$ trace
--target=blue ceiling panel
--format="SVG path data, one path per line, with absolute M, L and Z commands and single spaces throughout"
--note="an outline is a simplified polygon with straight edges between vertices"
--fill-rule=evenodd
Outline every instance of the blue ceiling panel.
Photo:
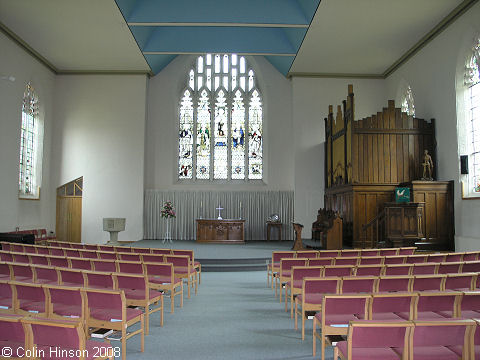
M 201 0 L 181 0 L 169 1 L 147 0 L 138 0 L 134 9 L 125 20 L 130 23 L 199 23 L 214 23 L 287 24 L 298 24 L 309 25 L 311 18 L 310 14 L 305 13 L 297 0 Z M 318 0 L 307 0 L 307 2 L 318 3 Z M 121 1 L 117 0 L 117 4 Z
M 292 44 L 283 29 L 275 28 L 225 27 L 196 27 L 192 29 L 191 27 L 158 27 L 152 34 L 146 45 L 141 51 L 146 52 L 189 53 L 190 52 L 197 53 L 214 52 L 237 53 L 260 54 L 296 54 L 298 45 Z
M 137 43 L 154 74 L 158 73 L 178 54 L 231 53 L 255 55 L 264 55 L 282 74 L 287 75 L 309 27 L 321 0 L 148 0 L 115 0 Z
M 172 61 L 177 55 L 145 55 L 145 59 L 146 59 L 153 73 L 156 74 L 158 73 Z
M 286 76 L 287 76 L 288 73 L 293 62 L 295 58 L 295 56 L 265 56 L 266 59 L 281 73 Z

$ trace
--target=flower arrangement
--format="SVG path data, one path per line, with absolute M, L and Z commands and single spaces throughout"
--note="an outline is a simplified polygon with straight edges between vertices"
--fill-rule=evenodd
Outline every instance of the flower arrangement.
M 174 218 L 176 217 L 176 213 L 172 203 L 171 201 L 166 201 L 161 212 L 161 216 L 164 218 Z

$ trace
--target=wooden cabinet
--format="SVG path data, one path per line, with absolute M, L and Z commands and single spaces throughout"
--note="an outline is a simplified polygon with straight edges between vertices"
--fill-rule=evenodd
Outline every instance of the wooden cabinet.
M 406 246 L 412 246 L 424 238 L 424 203 L 413 203 L 415 202 L 401 203 L 390 202 L 384 204 L 385 214 L 385 223 L 386 231 L 385 236 L 387 240 L 387 246 L 399 247 Z
M 244 243 L 244 226 L 245 220 L 232 220 L 224 219 L 226 220 L 208 219 L 197 219 L 197 231 L 196 240 L 197 242 L 220 243 Z
M 412 202 L 425 202 L 425 227 L 423 230 L 425 235 L 425 239 L 415 244 L 419 249 L 426 250 L 443 250 L 454 251 L 454 215 L 453 192 L 453 181 L 412 181 L 405 184 L 401 184 L 411 188 Z

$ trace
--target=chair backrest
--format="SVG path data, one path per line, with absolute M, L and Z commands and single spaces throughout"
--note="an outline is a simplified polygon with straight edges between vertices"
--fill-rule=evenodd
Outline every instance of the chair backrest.
M 296 258 L 306 258 L 310 259 L 313 258 L 317 258 L 318 254 L 318 251 L 301 251 L 301 250 L 296 252 Z
M 14 293 L 12 289 L 12 286 L 7 282 L 9 281 L 0 281 L 0 297 L 2 300 L 2 304 L 0 305 L 0 309 L 6 310 L 10 310 L 13 309 Z M 3 300 L 8 298 L 8 303 L 7 300 Z
M 321 266 L 332 265 L 333 261 L 333 258 L 316 258 L 314 259 L 312 258 L 308 260 L 308 265 L 311 266 Z
M 93 260 L 92 258 L 91 262 L 93 266 L 94 271 L 107 272 L 111 272 L 109 273 L 115 272 L 117 271 L 116 262 L 115 260 Z
M 355 266 L 358 264 L 359 258 L 360 257 L 336 257 L 335 260 L 334 265 L 338 266 L 342 266 L 346 265 Z
M 355 268 L 354 272 L 355 276 L 381 276 L 384 270 L 384 266 L 382 265 L 360 265 Z
M 89 259 L 96 259 L 98 258 L 97 251 L 95 250 L 80 250 L 80 255 L 82 258 Z
M 48 258 L 45 256 L 41 255 L 37 255 L 31 254 L 30 256 L 29 254 L 30 264 L 41 265 L 49 265 Z
M 73 249 L 82 250 L 84 249 L 84 245 L 80 243 L 70 243 L 70 247 Z
M 10 251 L 15 252 L 23 253 L 24 251 L 24 246 L 22 244 L 18 244 L 13 243 L 10 247 Z
M 460 273 L 462 270 L 463 263 L 461 262 L 446 262 L 444 263 L 440 263 L 438 267 L 438 274 L 447 274 Z
M 407 354 L 409 345 L 409 329 L 413 328 L 414 324 L 409 321 L 384 321 L 380 322 L 368 321 L 350 321 L 347 337 L 347 343 L 348 355 L 347 359 L 357 359 L 356 349 L 362 348 L 362 355 L 365 356 L 365 349 L 389 349 L 394 348 L 400 351 L 401 354 Z
M 143 262 L 156 263 L 163 263 L 164 261 L 164 255 L 158 254 L 142 254 L 142 260 Z
M 84 244 L 84 249 L 87 250 L 98 251 L 99 249 L 97 244 Z
M 362 249 L 360 255 L 362 257 L 375 257 L 379 256 L 379 249 Z
M 26 336 L 21 320 L 22 316 L 11 314 L 0 314 L 0 342 L 8 344 L 12 349 L 12 354 L 17 354 L 16 349 L 13 347 L 16 345 L 23 345 L 23 350 L 27 349 L 27 345 Z
M 36 302 L 46 302 L 46 295 L 44 290 L 42 286 L 38 284 L 31 284 L 15 282 L 11 282 L 15 289 L 17 299 L 22 300 L 30 300 Z
M 123 261 L 131 261 L 140 262 L 141 260 L 141 256 L 140 254 L 130 253 L 117 253 L 117 259 Z
M 340 257 L 360 257 L 361 250 L 341 250 L 339 254 Z
M 3 279 L 11 279 L 11 271 L 9 265 L 6 263 L 0 263 L 0 278 Z
M 440 263 L 445 261 L 446 254 L 429 254 L 427 258 L 427 262 L 431 262 Z
M 83 311 L 84 303 L 82 294 L 79 288 L 73 288 L 57 286 L 49 286 L 45 288 L 49 294 L 49 299 L 50 311 L 53 311 L 55 314 L 58 307 L 62 305 L 73 306 L 71 305 L 81 307 L 82 313 Z
M 385 248 L 383 249 L 379 249 L 379 255 L 382 256 L 393 256 L 398 255 L 398 249 L 396 248 Z
M 149 254 L 151 253 L 151 249 L 149 248 L 141 248 L 133 247 L 131 248 L 132 252 L 139 254 Z
M 110 260 L 117 260 L 117 254 L 114 252 L 107 252 L 101 251 L 97 253 L 99 254 L 98 255 L 99 259 Z
M 79 258 L 81 257 L 79 249 L 64 249 L 64 253 L 66 257 L 70 257 L 70 258 L 74 257 L 75 258 Z
M 122 319 L 115 319 L 118 320 L 124 320 L 126 316 L 126 303 L 125 296 L 123 290 L 109 290 L 85 289 L 81 291 L 85 293 L 86 306 L 87 310 L 91 315 L 93 309 L 94 310 L 102 309 L 109 310 L 122 310 Z
M 306 266 L 308 261 L 308 259 L 293 259 L 288 258 L 284 259 L 280 259 L 280 271 L 288 271 L 294 266 Z M 167 260 L 171 257 L 166 257 L 166 261 L 169 262 L 171 261 Z
M 122 273 L 139 274 L 143 274 L 144 272 L 143 266 L 141 262 L 118 261 L 116 261 L 116 262 L 117 268 L 117 272 Z
M 403 247 L 398 249 L 398 255 L 413 255 L 416 249 L 416 247 Z
M 108 272 L 99 272 L 95 271 L 95 272 L 84 271 L 83 273 L 86 280 L 85 287 L 91 288 L 114 289 L 115 287 L 114 281 L 112 275 L 112 273 Z
M 50 247 L 49 250 L 50 255 L 55 256 L 61 256 L 61 257 L 65 256 L 64 250 L 63 248 L 55 247 Z
M 451 254 L 447 254 L 446 257 L 445 262 L 462 262 L 463 260 L 463 253 L 449 253 Z
M 148 288 L 146 277 L 141 275 L 128 274 L 124 274 L 114 273 L 112 275 L 114 279 L 115 284 L 115 288 L 121 290 L 141 290 L 146 291 Z
M 173 278 L 174 271 L 173 264 L 169 263 L 144 263 L 145 273 L 149 276 L 172 277 L 170 278 L 174 279 Z
M 102 251 L 103 252 L 115 252 L 115 248 L 113 246 L 107 245 L 98 245 L 98 250 Z
M 321 258 L 334 258 L 340 255 L 338 250 L 325 250 L 327 251 L 321 250 L 323 251 L 319 251 L 318 257 Z
M 463 254 L 463 256 L 462 261 L 466 262 L 467 261 L 477 261 L 479 253 L 477 252 L 467 252 Z
M 385 277 L 380 277 L 378 281 L 377 288 L 377 292 L 406 292 L 410 291 L 412 282 L 414 277 L 406 276 L 393 276 L 391 277 L 387 276 Z
M 473 261 L 471 262 L 466 262 L 464 263 L 462 268 L 462 272 L 480 272 L 480 261 Z
M 48 255 L 50 254 L 49 249 L 48 247 L 44 246 L 36 246 L 36 252 L 37 254 Z
M 414 275 L 433 275 L 437 273 L 438 267 L 439 264 L 435 263 L 415 263 L 411 274 Z
M 380 256 L 364 256 L 362 250 L 362 256 L 359 261 L 358 265 L 382 265 L 385 258 Z
M 13 254 L 8 251 L 0 251 L 0 261 L 9 262 L 13 262 L 14 260 Z
M 413 329 L 412 350 L 414 355 L 416 348 L 423 347 L 423 353 L 430 348 L 441 347 L 443 348 L 457 346 L 462 348 L 463 353 L 461 358 L 464 359 L 468 358 L 468 354 L 470 341 L 469 336 L 474 331 L 475 323 L 473 320 L 459 320 L 437 321 L 422 321 L 416 320 L 414 322 L 415 326 Z M 429 352 L 436 353 L 433 349 Z M 452 358 L 455 356 L 452 353 Z
M 385 265 L 384 275 L 387 276 L 397 276 L 399 275 L 404 276 L 411 275 L 411 273 L 413 269 L 413 264 L 388 264 L 390 265 Z
M 158 249 L 152 248 L 151 251 L 152 254 L 171 255 L 172 254 L 171 249 Z
M 301 266 L 299 267 L 292 267 L 292 271 L 291 276 L 294 281 L 303 280 L 303 278 L 308 277 L 319 277 L 321 276 L 323 271 L 323 267 L 321 266 Z
M 69 266 L 69 264 L 68 259 L 62 256 L 63 257 L 55 256 L 50 256 L 48 257 L 50 265 L 52 266 L 64 268 L 68 268 Z
M 346 277 L 342 278 L 342 281 L 340 286 L 342 295 L 349 293 L 354 294 L 359 293 L 357 294 L 364 293 L 372 293 L 376 291 L 376 287 L 377 277 L 366 277 Z
M 341 278 L 303 278 L 302 293 L 309 294 L 338 294 L 340 291 L 340 286 Z
M 52 349 L 64 349 L 67 351 L 70 349 L 80 350 L 80 351 L 85 349 L 84 333 L 81 321 L 70 319 L 63 319 L 60 321 L 54 319 L 40 318 L 24 318 L 20 321 L 25 324 L 27 329 L 29 329 L 33 343 L 39 348 L 49 347 Z
M 194 251 L 192 250 L 178 250 L 172 249 L 172 255 L 181 255 L 188 256 L 190 261 L 193 262 L 194 260 Z
M 415 313 L 415 305 L 418 295 L 413 293 L 409 294 L 379 294 L 381 293 L 372 295 L 371 308 L 370 309 L 371 319 L 375 320 L 384 318 L 381 314 L 389 313 L 404 313 L 408 316 L 408 320 L 413 320 Z
M 13 254 L 14 258 L 14 262 L 19 263 L 21 263 L 28 264 L 30 260 L 29 261 L 29 257 L 26 253 L 18 254 L 20 253 L 15 253 Z
M 33 279 L 34 277 L 33 271 L 30 265 L 28 264 L 18 264 L 10 263 L 11 270 L 13 277 L 15 280 L 19 280 L 21 281 L 27 279 Z
M 52 282 L 58 283 L 58 274 L 57 270 L 53 267 L 47 266 L 34 266 L 33 269 L 35 273 L 35 278 L 36 282 L 40 282 L 42 280 L 48 280 Z
M 91 261 L 90 259 L 72 258 L 68 260 L 70 261 L 70 266 L 72 269 L 91 270 L 92 270 L 92 266 Z
M 337 318 L 335 315 L 355 315 L 365 319 L 368 317 L 369 306 L 371 299 L 371 295 L 325 295 L 322 300 L 322 308 L 321 312 L 322 316 L 322 326 L 336 324 Z M 333 315 L 333 317 L 329 316 Z
M 480 318 L 480 292 L 464 292 L 462 297 L 460 307 L 460 311 L 463 318 L 464 316 L 463 312 L 471 311 L 479 314 L 474 317 Z
M 131 252 L 129 253 L 133 252 L 131 247 L 119 246 L 115 246 L 114 249 L 115 247 L 115 252 L 120 253 L 126 253 Z
M 465 291 L 474 290 L 478 274 L 474 273 L 464 273 L 460 274 L 447 274 L 447 276 L 444 285 L 444 290 L 461 290 Z
M 82 271 L 78 270 L 74 270 L 59 268 L 57 268 L 58 273 L 60 278 L 61 284 L 64 284 L 69 283 L 67 284 L 71 286 L 71 285 L 83 287 L 85 282 L 83 276 Z
M 336 277 L 351 276 L 354 269 L 354 267 L 350 266 L 325 266 L 324 271 L 324 276 L 327 277 L 331 276 Z
M 461 292 L 449 291 L 451 292 L 418 292 L 418 299 L 416 309 L 416 314 L 415 318 L 422 319 L 421 312 L 442 312 L 446 315 L 450 313 L 452 318 L 457 315 L 457 306 L 459 305 L 462 294 Z
M 413 284 L 412 287 L 412 291 L 423 291 L 430 290 L 439 291 L 443 290 L 444 282 L 446 275 L 420 275 L 418 276 L 414 276 Z
M 385 256 L 384 263 L 385 265 L 390 264 L 402 264 L 406 263 L 407 256 L 403 255 L 396 255 L 394 256 Z
M 427 258 L 427 256 L 425 255 L 408 255 L 406 259 L 406 263 L 412 264 L 421 263 L 425 263 Z

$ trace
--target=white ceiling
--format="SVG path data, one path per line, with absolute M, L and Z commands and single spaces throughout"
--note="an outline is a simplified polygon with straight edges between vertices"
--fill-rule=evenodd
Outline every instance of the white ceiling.
M 289 73 L 381 75 L 458 6 L 471 0 L 322 0 Z M 0 0 L 0 21 L 56 69 L 60 72 L 77 71 L 131 71 L 148 72 L 150 69 L 114 0 Z

